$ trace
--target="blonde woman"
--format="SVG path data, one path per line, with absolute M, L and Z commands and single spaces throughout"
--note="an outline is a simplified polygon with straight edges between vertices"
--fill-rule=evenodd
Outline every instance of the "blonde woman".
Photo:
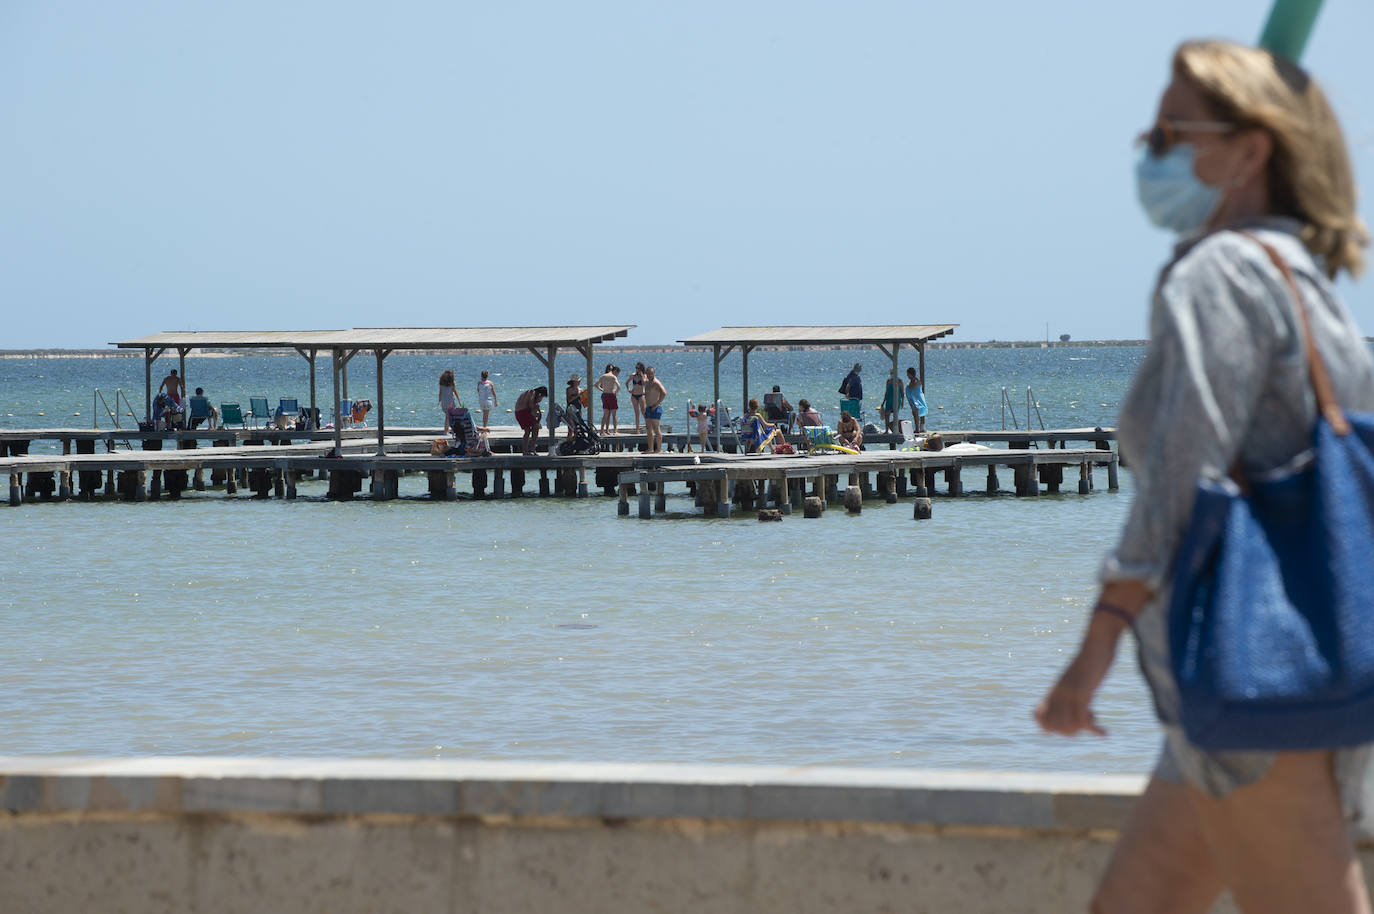
M 1338 400 L 1348 411 L 1374 411 L 1374 358 L 1330 282 L 1341 272 L 1358 275 L 1368 234 L 1355 212 L 1353 176 L 1341 131 L 1321 89 L 1298 67 L 1263 50 L 1204 40 L 1180 45 L 1136 171 L 1139 198 L 1152 222 L 1177 232 L 1180 242 L 1153 292 L 1150 346 L 1119 415 L 1120 448 L 1129 459 L 1138 491 L 1117 545 L 1102 566 L 1102 589 L 1077 655 L 1034 713 L 1044 730 L 1067 735 L 1103 732 L 1091 710 L 1092 698 L 1112 663 L 1120 633 L 1131 625 L 1165 730 L 1163 754 L 1103 876 L 1092 910 L 1103 912 L 1206 912 L 1225 887 L 1243 912 L 1370 912 L 1370 903 L 1346 825 L 1359 811 L 1371 752 L 1368 746 L 1308 753 L 1207 752 L 1190 743 L 1177 725 L 1178 692 L 1169 670 L 1165 619 L 1173 557 L 1187 523 L 1198 478 L 1225 476 L 1235 463 L 1250 477 L 1281 466 L 1308 449 L 1316 417 L 1296 309 L 1280 272 L 1255 239 L 1272 246 L 1295 274 L 1316 344 L 1329 370 Z

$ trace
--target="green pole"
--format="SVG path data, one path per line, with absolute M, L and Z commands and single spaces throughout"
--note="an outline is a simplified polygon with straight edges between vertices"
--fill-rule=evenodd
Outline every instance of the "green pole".
M 1309 37 L 1322 4 L 1322 0 L 1275 0 L 1259 41 L 1259 46 L 1295 62 L 1299 61 Z

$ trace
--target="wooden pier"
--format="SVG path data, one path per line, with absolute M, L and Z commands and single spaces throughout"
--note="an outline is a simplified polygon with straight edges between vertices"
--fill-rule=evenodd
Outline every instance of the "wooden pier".
M 302 479 L 328 479 L 327 498 L 348 501 L 365 490 L 374 501 L 398 497 L 402 477 L 424 474 L 429 497 L 439 500 L 459 499 L 458 479 L 466 474 L 472 499 L 530 496 L 586 497 L 594 491 L 617 498 L 619 513 L 628 514 L 631 495 L 637 497 L 640 517 L 663 511 L 667 483 L 684 483 L 706 512 L 729 517 L 733 502 L 747 507 L 768 502 L 784 514 L 803 504 L 805 486 L 824 504 L 838 500 L 841 477 L 863 497 L 880 497 L 890 502 L 909 494 L 921 499 L 935 493 L 937 475 L 950 496 L 964 493 L 964 470 L 986 468 L 988 491 L 998 490 L 997 467 L 1012 469 L 1016 494 L 1026 496 L 1059 491 L 1066 471 L 1078 473 L 1078 492 L 1092 491 L 1094 467 L 1107 467 L 1110 488 L 1116 488 L 1117 457 L 1109 448 L 1113 430 L 1077 429 L 1040 432 L 953 432 L 942 435 L 947 443 L 1002 440 L 1011 447 L 911 451 L 895 450 L 897 436 L 869 436 L 873 448 L 858 455 L 783 456 L 685 452 L 696 438 L 682 433 L 665 435 L 666 453 L 643 453 L 644 435 L 625 434 L 602 439 L 603 451 L 595 456 L 521 455 L 517 429 L 499 428 L 490 437 L 494 454 L 478 458 L 431 457 L 430 446 L 442 433 L 437 429 L 394 429 L 386 439 L 386 454 L 377 454 L 377 437 L 367 429 L 350 429 L 341 440 L 332 432 L 256 429 L 143 432 L 124 430 L 7 430 L 0 433 L 0 471 L 8 477 L 10 506 L 29 500 L 154 500 L 213 489 L 233 497 L 243 490 L 258 497 L 296 498 Z M 62 453 L 28 454 L 29 444 L 38 439 L 62 443 Z M 1080 441 L 1104 446 L 1068 448 L 1065 443 Z
M 861 510 L 862 501 L 878 497 L 891 504 L 906 496 L 916 497 L 916 516 L 929 515 L 929 505 L 919 503 L 937 494 L 937 474 L 943 478 L 945 494 L 955 497 L 965 494 L 964 471 L 985 469 L 984 490 L 991 494 L 1002 490 L 997 468 L 1009 468 L 1013 474 L 1013 492 L 1018 496 L 1038 496 L 1043 488 L 1050 495 L 1061 491 L 1066 471 L 1077 471 L 1077 492 L 1088 495 L 1094 487 L 1094 469 L 1106 468 L 1109 490 L 1118 489 L 1118 461 L 1114 451 L 1097 449 L 1012 450 L 990 448 L 955 452 L 866 451 L 856 455 L 843 454 L 802 456 L 726 455 L 699 464 L 636 468 L 619 474 L 619 513 L 628 515 L 630 496 L 638 496 L 638 517 L 646 519 L 666 508 L 665 488 L 668 483 L 687 483 L 702 511 L 729 518 L 735 504 L 746 510 L 757 507 L 787 515 L 799 508 L 807 508 L 807 516 L 818 516 L 827 506 L 842 500 L 849 511 Z

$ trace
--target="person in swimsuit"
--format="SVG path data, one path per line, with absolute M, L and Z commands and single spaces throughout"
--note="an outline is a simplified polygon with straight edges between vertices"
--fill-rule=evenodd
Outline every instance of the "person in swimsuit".
M 497 397 L 493 383 L 489 378 L 489 371 L 484 369 L 481 373 L 481 378 L 477 386 L 478 398 L 478 405 L 482 412 L 482 420 L 480 428 L 488 431 L 490 412 L 498 407 Z
M 894 427 L 899 421 L 899 411 L 904 399 L 902 383 L 895 369 L 890 374 L 886 382 L 884 397 L 880 410 L 880 415 L 884 424 L 884 430 L 889 433 L 895 431 Z
M 856 450 L 861 450 L 863 446 L 863 437 L 862 430 L 856 418 L 848 412 L 842 410 L 837 428 L 837 437 L 839 445 Z
M 540 403 L 548 394 L 547 388 L 542 386 L 524 391 L 518 398 L 515 405 L 515 417 L 523 431 L 522 450 L 523 455 L 534 455 L 540 428 Z
M 709 449 L 709 435 L 711 423 L 711 408 L 707 403 L 696 404 L 696 412 L 698 436 L 703 454 Z
M 629 387 L 634 415 L 634 433 L 638 434 L 640 430 L 640 424 L 643 413 L 645 390 L 646 370 L 643 362 L 636 362 L 635 371 L 629 378 Z
M 621 388 L 618 378 L 620 368 L 608 363 L 602 376 L 598 378 L 594 385 L 601 393 L 602 415 L 600 429 L 602 435 L 618 433 L 618 422 L 617 418 L 618 402 L 617 395 Z
M 917 432 L 923 431 L 928 410 L 921 383 L 917 376 L 915 367 L 908 367 L 907 372 L 906 395 L 911 408 L 913 419 L 913 429 Z
M 820 427 L 823 423 L 821 417 L 818 411 L 814 409 L 808 399 L 802 398 L 798 402 L 799 409 L 797 420 L 798 424 L 803 427 L 809 426 L 814 427 Z
M 644 371 L 644 417 L 646 432 L 646 443 L 648 452 L 653 453 L 661 452 L 662 447 L 662 435 L 660 422 L 667 393 L 666 388 L 656 376 L 654 368 L 646 367 Z
M 158 388 L 158 392 L 165 391 L 175 406 L 179 407 L 185 395 L 184 381 L 180 378 L 176 369 L 171 369 Z

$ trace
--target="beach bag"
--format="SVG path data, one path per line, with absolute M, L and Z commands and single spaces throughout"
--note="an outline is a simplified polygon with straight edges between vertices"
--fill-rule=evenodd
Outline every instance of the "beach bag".
M 438 457 L 443 456 L 447 453 L 449 447 L 449 443 L 447 439 L 436 439 L 431 442 L 430 455 Z
M 1273 249 L 1256 239 L 1281 272 L 1293 297 L 1319 409 L 1311 452 L 1285 469 L 1254 479 L 1205 480 L 1199 483 L 1193 513 L 1177 558 L 1168 618 L 1171 668 L 1180 694 L 1180 723 L 1192 743 L 1206 750 L 1304 751 L 1359 745 L 1374 738 L 1374 415 L 1346 415 L 1337 402 L 1324 364 L 1315 346 L 1305 306 L 1287 265 Z

